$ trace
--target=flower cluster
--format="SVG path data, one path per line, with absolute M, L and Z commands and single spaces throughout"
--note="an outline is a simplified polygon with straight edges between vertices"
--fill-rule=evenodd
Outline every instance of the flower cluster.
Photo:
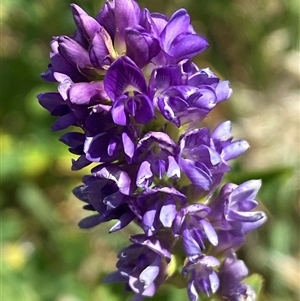
M 119 231 L 133 221 L 143 232 L 130 238 L 131 244 L 120 252 L 116 266 L 117 270 L 105 278 L 106 282 L 124 282 L 128 290 L 134 292 L 134 300 L 141 300 L 145 297 L 153 296 L 160 285 L 166 281 L 171 281 L 179 267 L 182 272 L 182 282 L 186 283 L 189 299 L 195 301 L 199 294 L 216 294 L 227 300 L 244 300 L 249 293 L 253 294 L 252 289 L 241 281 L 249 274 L 245 264 L 236 258 L 235 252 L 243 243 L 248 232 L 258 227 L 266 221 L 266 215 L 260 211 L 252 211 L 257 205 L 255 198 L 262 182 L 258 180 L 248 181 L 240 185 L 229 183 L 218 189 L 224 176 L 230 169 L 229 161 L 245 152 L 249 147 L 246 141 L 232 139 L 230 121 L 223 122 L 212 131 L 200 123 L 217 104 L 229 98 L 232 92 L 228 81 L 222 81 L 208 68 L 200 69 L 191 61 L 194 56 L 204 51 L 208 46 L 207 40 L 195 32 L 186 9 L 179 9 L 170 18 L 158 13 L 151 13 L 132 0 L 108 0 L 96 17 L 91 17 L 77 5 L 72 5 L 73 17 L 77 28 L 73 36 L 56 36 L 51 43 L 50 64 L 42 76 L 48 82 L 58 82 L 58 92 L 49 92 L 38 95 L 40 104 L 58 118 L 52 127 L 53 131 L 70 127 L 79 129 L 62 135 L 61 139 L 78 158 L 72 162 L 72 170 L 78 170 L 93 163 L 91 174 L 83 177 L 83 184 L 74 189 L 75 196 L 85 203 L 84 209 L 95 212 L 79 222 L 81 228 L 90 228 L 106 221 L 117 220 L 109 232 Z M 177 266 L 172 273 L 170 268 L 172 264 Z

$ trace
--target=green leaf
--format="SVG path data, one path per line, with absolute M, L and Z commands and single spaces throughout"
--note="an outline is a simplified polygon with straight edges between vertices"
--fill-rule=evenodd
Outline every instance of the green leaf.
M 259 294 L 261 293 L 264 280 L 262 276 L 258 274 L 252 274 L 244 280 L 244 282 L 251 286 L 255 292 L 257 296 L 257 298 L 259 298 Z

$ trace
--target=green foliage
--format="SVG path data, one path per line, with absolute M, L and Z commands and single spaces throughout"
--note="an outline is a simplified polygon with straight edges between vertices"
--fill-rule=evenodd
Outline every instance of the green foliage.
M 78 184 L 85 171 L 70 172 L 71 155 L 67 153 L 67 148 L 57 140 L 60 135 L 49 130 L 54 120 L 37 102 L 35 95 L 43 91 L 55 90 L 57 86 L 44 83 L 38 75 L 47 68 L 49 53 L 49 42 L 53 35 L 72 34 L 74 27 L 68 1 L 49 0 L 45 1 L 13 0 L 3 0 L 1 4 L 2 38 L 1 67 L 1 102 L 2 106 L 0 126 L 1 150 L 1 278 L 2 300 L 17 301 L 119 301 L 128 299 L 121 285 L 104 285 L 100 282 L 106 274 L 115 268 L 116 255 L 119 249 L 128 244 L 128 237 L 136 230 L 132 227 L 110 237 L 107 233 L 109 224 L 90 231 L 78 230 L 77 223 L 83 216 L 80 202 L 72 196 L 71 189 Z M 247 243 L 239 254 L 246 262 L 250 270 L 262 275 L 264 283 L 260 300 L 281 301 L 296 300 L 298 289 L 297 259 L 299 238 L 298 233 L 299 210 L 296 204 L 298 184 L 296 179 L 297 143 L 293 130 L 294 119 L 289 116 L 294 113 L 298 90 L 299 42 L 299 1 L 270 0 L 258 1 L 201 0 L 181 1 L 144 1 L 139 2 L 153 11 L 159 11 L 169 14 L 183 5 L 190 12 L 197 31 L 208 37 L 211 46 L 208 52 L 197 58 L 199 66 L 209 66 L 223 77 L 230 79 L 236 95 L 206 122 L 211 126 L 221 120 L 232 119 L 240 137 L 248 138 L 252 148 L 246 157 L 238 160 L 228 180 L 239 183 L 251 178 L 261 178 L 263 182 L 260 198 L 263 208 L 268 212 L 269 220 L 265 226 L 249 237 Z M 178 288 L 168 284 L 162 288 L 153 300 L 178 301 L 187 300 L 186 292 L 176 280 L 176 272 L 173 279 Z M 103 1 L 81 0 L 76 2 L 93 15 L 102 5 Z M 262 278 L 257 273 L 247 279 L 257 292 L 261 292 Z M 278 123 L 284 132 L 275 130 Z

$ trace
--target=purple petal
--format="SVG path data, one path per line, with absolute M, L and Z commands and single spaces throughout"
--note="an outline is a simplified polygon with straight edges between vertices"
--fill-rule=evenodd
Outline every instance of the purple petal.
M 199 187 L 200 187 L 205 190 L 209 190 L 212 184 L 212 180 L 211 176 L 208 172 L 210 171 L 206 171 L 197 166 L 196 164 L 188 160 L 180 159 L 180 165 L 182 169 L 192 183 Z
M 90 161 L 86 159 L 85 155 L 81 155 L 77 160 L 72 159 L 72 168 L 70 168 L 74 171 L 79 170 L 87 166 L 92 163 Z
M 177 11 L 171 16 L 171 17 L 169 21 L 161 34 L 161 37 L 163 42 L 164 48 L 167 52 L 170 48 L 171 44 L 176 37 L 183 32 L 187 31 L 190 24 L 190 18 L 186 10 L 185 9 L 181 9 Z
M 104 90 L 104 86 L 102 81 L 94 81 L 96 82 L 84 83 L 78 83 L 74 84 L 70 87 L 69 94 L 69 98 L 72 103 L 80 105 L 91 105 L 104 100 L 108 98 Z
M 206 39 L 198 35 L 194 34 L 185 33 L 176 37 L 171 44 L 169 51 L 168 49 L 168 54 L 173 57 L 175 57 L 178 61 L 184 58 L 191 58 L 197 54 L 203 51 L 208 47 L 208 43 Z
M 172 65 L 170 66 L 164 66 L 156 69 L 152 72 L 149 85 L 151 91 L 153 95 L 154 95 L 156 91 L 164 90 L 172 86 L 182 85 L 183 81 L 182 76 L 180 69 L 180 67 L 176 65 Z
M 224 147 L 221 154 L 224 160 L 226 160 L 226 161 L 237 157 L 246 151 L 249 147 L 249 145 L 247 141 L 243 140 L 237 140 Z
M 160 220 L 164 227 L 169 228 L 171 227 L 174 220 L 177 212 L 175 203 L 171 201 L 171 203 L 168 199 L 163 205 L 160 211 L 160 215 L 159 216 Z
M 153 226 L 154 224 L 155 219 L 157 210 L 158 208 L 158 204 L 157 202 L 149 207 L 143 217 L 143 223 L 146 229 L 147 230 L 144 232 L 148 233 L 149 229 L 152 233 L 155 230 Z
M 189 230 L 190 229 L 185 228 L 182 232 L 183 244 L 184 249 L 187 255 L 187 256 L 191 257 L 190 256 L 200 255 L 201 253 L 201 249 L 199 245 L 195 239 L 194 239 Z
M 61 73 L 55 72 L 54 75 L 55 79 L 59 82 L 58 90 L 63 99 L 66 100 L 68 99 L 68 92 L 70 88 L 73 83 L 73 82 L 70 77 L 66 75 Z
M 95 33 L 94 38 L 91 40 L 89 53 L 91 62 L 95 67 L 102 68 L 109 53 L 107 46 L 107 39 L 109 42 L 110 38 L 109 35 L 103 27 L 101 27 L 99 31 Z
M 224 122 L 223 122 L 216 127 L 211 134 L 211 137 L 215 139 L 222 140 L 229 138 L 231 135 L 231 127 L 232 129 L 231 123 L 230 121 L 226 121 Z
M 56 116 L 61 116 L 65 115 L 70 112 L 69 106 L 67 105 L 59 93 L 53 92 L 49 92 L 47 93 L 42 93 L 37 95 L 38 100 L 41 105 L 51 113 L 51 115 Z
M 136 181 L 136 185 L 143 188 L 148 187 L 152 184 L 153 178 L 153 174 L 151 170 L 151 166 L 149 162 L 148 161 L 144 161 L 140 166 L 137 176 Z
M 67 114 L 58 118 L 54 124 L 52 125 L 51 129 L 54 131 L 56 131 L 64 129 L 72 125 L 77 125 L 77 120 L 73 113 L 68 113 L 70 114 Z
M 264 224 L 267 220 L 267 217 L 265 213 L 263 212 L 259 212 L 260 214 L 260 219 L 259 219 L 254 222 L 244 222 L 242 223 L 242 227 L 243 231 L 245 234 L 259 227 Z
M 125 102 L 127 99 L 126 95 L 119 97 L 114 103 L 111 111 L 113 120 L 116 124 L 125 126 L 129 122 L 129 118 L 126 113 L 125 110 Z
M 73 148 L 75 148 L 79 146 L 82 146 L 85 140 L 85 136 L 83 133 L 75 132 L 71 132 L 64 134 L 59 140 L 69 146 Z
M 219 83 L 216 88 L 216 93 L 218 102 L 224 101 L 225 100 L 229 98 L 232 94 L 232 90 L 229 85 L 230 85 L 229 81 L 223 81 Z
M 98 176 L 102 178 L 109 179 L 115 181 L 121 193 L 125 194 L 126 195 L 130 195 L 132 191 L 131 182 L 131 177 L 124 171 L 115 166 L 111 165 L 106 166 L 101 165 L 96 167 L 92 170 L 93 175 Z
M 142 33 L 138 30 L 131 28 L 127 28 L 125 37 L 126 45 L 126 54 L 141 68 L 142 68 L 151 61 L 152 58 L 158 54 L 160 50 L 159 41 L 151 35 L 146 33 Z
M 203 219 L 200 221 L 203 227 L 205 233 L 209 241 L 210 241 L 212 245 L 216 246 L 218 243 L 218 237 L 213 226 L 208 222 L 204 219 Z
M 112 233 L 118 231 L 122 229 L 126 226 L 135 218 L 135 214 L 133 212 L 129 211 L 127 212 L 126 212 L 122 215 L 120 217 L 118 221 L 114 226 L 110 228 L 109 233 Z
M 82 68 L 86 66 L 91 66 L 91 64 L 87 50 L 85 49 L 78 43 L 69 37 L 67 36 L 60 36 L 58 39 L 58 50 L 61 55 L 70 63 L 76 67 L 78 67 Z
M 138 235 L 131 236 L 130 239 L 132 242 L 137 244 L 146 246 L 153 251 L 169 260 L 171 259 L 171 255 L 169 251 L 165 248 L 164 248 L 159 240 L 152 236 L 153 237 L 148 237 L 142 234 L 136 234 Z
M 177 162 L 173 156 L 168 156 L 168 162 L 167 177 L 170 178 L 174 178 L 179 179 L 180 177 L 181 171 L 180 173 L 180 168 Z
M 101 218 L 99 214 L 95 214 L 97 215 L 92 215 L 87 217 L 83 219 L 78 223 L 79 227 L 83 229 L 87 229 L 95 226 L 99 224 Z
M 125 38 L 125 32 L 126 28 L 130 27 L 134 27 L 138 22 L 139 14 L 139 8 L 137 4 L 133 1 L 131 0 L 118 0 L 120 1 L 115 1 L 114 13 L 115 17 L 115 25 L 116 29 L 114 43 L 115 41 L 115 46 L 117 50 L 120 54 L 126 51 Z
M 159 13 L 151 13 L 151 18 L 153 21 L 155 25 L 155 29 L 156 29 L 158 35 L 162 34 L 161 33 L 164 29 L 168 22 L 168 21 L 167 17 L 163 14 Z
M 190 280 L 192 281 L 189 281 L 187 288 L 188 296 L 190 301 L 197 301 L 198 299 L 198 294 L 196 289 L 194 280 Z
M 143 270 L 139 276 L 139 280 L 144 283 L 144 284 L 147 288 L 157 277 L 160 271 L 160 261 L 161 261 L 159 256 L 156 256 L 154 261 L 145 269 Z
M 138 91 L 142 93 L 147 92 L 147 85 L 144 76 L 140 70 L 135 64 L 134 62 L 127 57 L 123 56 L 116 60 L 110 67 L 106 73 L 104 81 L 104 85 L 106 92 L 110 98 L 114 101 L 124 94 L 126 88 L 130 87 L 134 87 Z
M 137 106 L 137 107 L 134 114 L 131 115 L 135 117 L 136 122 L 143 124 L 145 124 L 149 122 L 153 119 L 154 115 L 154 108 L 152 100 L 146 95 L 140 94 L 139 94 L 135 96 L 134 101 L 136 102 Z
M 75 4 L 71 4 L 72 9 L 73 13 L 73 17 L 76 25 L 78 29 L 84 37 L 88 40 L 92 40 L 96 32 L 100 31 L 100 25 L 95 19 L 91 17 L 81 8 L 77 5 Z
M 129 157 L 130 161 L 131 160 L 134 154 L 135 148 L 134 142 L 133 142 L 132 138 L 126 130 L 126 128 L 122 134 L 122 141 L 125 154 Z
M 231 197 L 234 202 L 241 202 L 245 200 L 250 199 L 250 200 L 255 198 L 262 184 L 261 180 L 250 180 L 245 182 L 240 185 L 232 192 L 232 196 Z
M 264 212 L 260 211 L 254 212 L 238 212 L 231 210 L 226 216 L 226 220 L 230 221 L 249 222 L 255 222 L 259 220 L 264 219 L 265 215 Z

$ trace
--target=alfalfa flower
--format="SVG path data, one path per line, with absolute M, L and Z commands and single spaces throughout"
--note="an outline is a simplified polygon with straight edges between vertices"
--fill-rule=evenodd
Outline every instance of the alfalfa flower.
M 130 237 L 131 244 L 120 252 L 116 266 L 117 270 L 105 278 L 105 282 L 123 282 L 126 290 L 134 293 L 133 301 L 138 301 L 154 295 L 159 287 L 177 273 L 186 287 L 190 301 L 198 301 L 198 295 L 219 296 L 228 300 L 239 300 L 251 292 L 251 288 L 242 282 L 249 273 L 243 262 L 237 259 L 234 252 L 244 243 L 246 234 L 266 222 L 266 215 L 261 211 L 252 211 L 257 205 L 256 197 L 261 181 L 254 180 L 238 185 L 226 183 L 218 194 L 219 186 L 231 168 L 230 161 L 244 153 L 250 147 L 245 140 L 232 138 L 230 121 L 223 122 L 213 130 L 201 125 L 201 121 L 221 102 L 229 98 L 232 93 L 229 82 L 222 80 L 208 68 L 200 68 L 190 60 L 208 47 L 208 40 L 195 32 L 186 9 L 179 9 L 169 18 L 163 14 L 150 12 L 132 0 L 112 0 L 106 2 L 94 19 L 76 4 L 71 4 L 76 30 L 72 36 L 55 36 L 51 42 L 50 63 L 42 76 L 45 80 L 58 83 L 57 92 L 47 92 L 38 95 L 39 103 L 58 119 L 51 128 L 57 130 L 73 128 L 59 139 L 79 158 L 73 160 L 72 169 L 77 170 L 94 163 L 91 173 L 83 178 L 83 183 L 74 189 L 74 195 L 84 203 L 83 208 L 93 213 L 79 222 L 80 228 L 90 228 L 112 220 L 116 220 L 109 232 L 119 231 L 134 222 L 142 233 Z

